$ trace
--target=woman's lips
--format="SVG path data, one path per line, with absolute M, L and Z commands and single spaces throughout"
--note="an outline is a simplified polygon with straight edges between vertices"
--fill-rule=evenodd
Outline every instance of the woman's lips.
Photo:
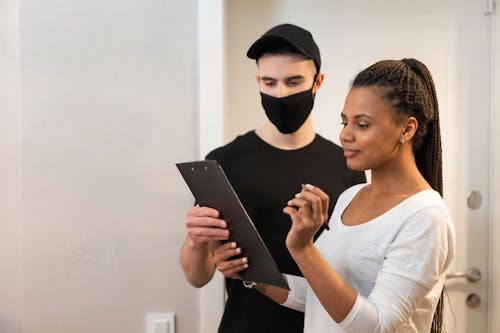
M 347 158 L 351 158 L 355 156 L 358 152 L 359 151 L 348 149 L 344 149 L 344 156 Z

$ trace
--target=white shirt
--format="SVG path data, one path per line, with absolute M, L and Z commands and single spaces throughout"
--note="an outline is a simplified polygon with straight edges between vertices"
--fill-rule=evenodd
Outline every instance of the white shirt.
M 365 184 L 359 184 L 348 189 L 339 197 L 330 221 L 331 230 L 325 230 L 315 243 L 316 246 L 336 272 L 358 292 L 357 300 L 347 317 L 340 323 L 336 323 L 326 311 L 304 278 L 295 276 L 287 275 L 291 289 L 286 302 L 282 305 L 301 311 L 305 311 L 304 333 L 338 332 L 342 333 L 429 332 L 435 308 L 440 297 L 445 278 L 445 273 L 454 255 L 454 229 L 447 209 L 439 194 L 432 190 L 425 190 L 408 198 L 391 209 L 370 221 L 354 226 L 345 226 L 340 217 L 353 198 Z

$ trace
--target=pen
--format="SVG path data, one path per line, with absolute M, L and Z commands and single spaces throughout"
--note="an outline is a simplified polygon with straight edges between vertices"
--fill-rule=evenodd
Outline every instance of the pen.
M 326 230 L 330 230 L 328 217 L 324 223 L 323 222 L 323 226 Z M 302 190 L 308 191 L 307 186 L 306 188 L 306 184 L 303 183 L 301 184 Z

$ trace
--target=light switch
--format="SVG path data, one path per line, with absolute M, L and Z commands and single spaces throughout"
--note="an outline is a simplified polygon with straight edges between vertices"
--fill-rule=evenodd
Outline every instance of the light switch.
M 147 333 L 175 333 L 175 315 L 172 313 L 166 313 L 162 314 L 159 313 L 155 314 L 147 314 Z
M 164 320 L 158 319 L 160 320 L 155 320 L 152 322 L 153 328 L 153 333 L 170 333 L 168 327 L 168 322 L 165 320 Z

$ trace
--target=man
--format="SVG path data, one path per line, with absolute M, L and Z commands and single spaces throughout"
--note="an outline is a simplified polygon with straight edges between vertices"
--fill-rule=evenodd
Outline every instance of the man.
M 283 24 L 270 29 L 249 48 L 246 56 L 257 61 L 258 73 L 256 77 L 260 92 L 263 107 L 268 119 L 260 128 L 237 137 L 234 141 L 209 153 L 207 159 L 218 161 L 221 165 L 282 273 L 301 275 L 297 266 L 286 249 L 285 239 L 291 223 L 283 211 L 287 201 L 296 193 L 300 191 L 302 183 L 310 183 L 321 187 L 331 198 L 330 214 L 340 192 L 352 185 L 366 181 L 363 173 L 351 171 L 346 167 L 342 149 L 314 132 L 311 114 L 315 95 L 324 81 L 324 74 L 320 72 L 321 62 L 319 49 L 308 31 L 292 24 Z M 226 222 L 218 218 L 219 213 L 212 208 L 195 206 L 188 211 L 186 220 L 187 234 L 180 260 L 187 279 L 194 286 L 201 287 L 210 281 L 217 268 L 225 275 L 228 297 L 219 329 L 219 333 L 303 332 L 303 314 L 280 306 L 239 280 L 237 273 L 248 265 L 245 257 L 227 261 L 218 259 L 214 252 L 220 246 L 219 241 L 229 238 Z M 222 245 L 236 254 L 245 253 L 233 243 Z

